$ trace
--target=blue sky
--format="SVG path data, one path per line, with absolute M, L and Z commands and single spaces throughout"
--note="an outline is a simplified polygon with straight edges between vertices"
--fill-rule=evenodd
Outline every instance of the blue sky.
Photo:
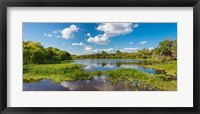
M 113 53 L 117 50 L 124 52 L 134 52 L 138 50 L 143 48 L 152 49 L 158 46 L 159 42 L 165 39 L 177 39 L 177 23 L 29 23 L 25 22 L 27 23 L 23 23 L 23 41 L 39 41 L 45 47 L 55 47 L 68 52 L 72 54 L 80 55 L 81 54 L 85 54 L 98 53 L 102 51 L 105 51 L 109 53 Z

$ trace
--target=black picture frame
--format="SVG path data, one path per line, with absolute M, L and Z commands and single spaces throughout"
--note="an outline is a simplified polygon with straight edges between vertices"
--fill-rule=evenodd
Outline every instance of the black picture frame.
M 199 59 L 200 51 L 200 39 L 199 41 L 200 35 L 200 0 L 1 0 L 0 3 L 0 112 L 3 114 L 25 114 L 29 113 L 31 114 L 40 113 L 65 114 L 63 113 L 76 114 L 91 114 L 95 113 L 116 114 L 171 114 L 200 114 L 200 99 L 199 101 L 200 91 L 199 65 L 200 63 Z M 24 108 L 20 107 L 7 107 L 7 7 L 62 7 L 87 7 L 91 6 L 96 7 L 193 7 L 193 23 L 194 27 L 193 36 L 193 59 L 194 57 L 193 64 L 193 78 L 194 82 L 193 87 L 194 88 L 193 92 L 193 107 L 147 107 L 149 108 L 141 107 L 137 108 L 135 107 L 131 108 L 125 107 L 124 108 L 120 107 L 98 107 L 94 108 L 90 107 L 83 107 L 79 108 L 75 107 L 57 108 L 47 108 L 36 107 L 32 108 L 28 107 Z

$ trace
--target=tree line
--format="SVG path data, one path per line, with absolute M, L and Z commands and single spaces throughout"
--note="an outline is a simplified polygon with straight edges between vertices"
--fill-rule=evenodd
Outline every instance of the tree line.
M 119 50 L 118 50 L 114 53 L 108 53 L 104 51 L 100 52 L 102 53 L 91 54 L 81 55 L 77 56 L 73 55 L 73 58 L 80 59 L 88 58 L 97 59 L 151 59 L 168 60 L 176 60 L 177 58 L 177 39 L 173 40 L 166 39 L 159 43 L 158 47 L 155 48 L 151 50 L 144 48 L 141 50 L 136 51 L 138 52 L 127 53 L 129 52 L 122 52 Z
M 34 64 L 49 63 L 53 63 L 64 60 L 69 60 L 71 59 L 71 55 L 67 52 L 59 49 L 57 48 L 52 47 L 44 48 L 41 44 L 40 42 L 27 41 L 23 41 L 23 64 Z
M 74 55 L 69 55 L 71 54 L 67 52 L 53 47 L 44 48 L 41 44 L 40 42 L 27 41 L 23 41 L 23 64 L 33 64 L 52 63 L 56 63 L 60 61 L 66 60 L 77 59 L 91 58 L 92 59 L 150 59 L 169 60 L 176 60 L 177 58 L 177 39 L 173 40 L 165 39 L 165 40 L 159 43 L 158 47 L 155 48 L 151 50 L 144 48 L 135 52 L 127 53 L 129 52 L 122 52 L 119 50 L 118 50 L 114 53 L 108 53 L 104 51 L 103 51 L 100 53 L 93 54 L 79 55 L 80 56 Z

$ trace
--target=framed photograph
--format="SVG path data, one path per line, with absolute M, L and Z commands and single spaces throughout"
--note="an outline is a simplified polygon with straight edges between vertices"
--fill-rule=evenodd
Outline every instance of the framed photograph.
M 0 81 L 0 98 L 1 102 L 0 109 L 1 113 L 11 114 L 36 113 L 71 113 L 75 114 L 94 113 L 109 113 L 161 114 L 172 113 L 181 114 L 199 114 L 199 108 L 199 60 L 199 20 L 200 4 L 199 0 L 175 0 L 171 1 L 159 0 L 117 0 L 113 1 L 99 0 L 95 1 L 89 0 L 37 0 L 33 1 L 21 0 L 3 0 L 0 5 L 1 9 L 0 30 L 1 39 L 0 50 L 1 59 L 0 60 Z

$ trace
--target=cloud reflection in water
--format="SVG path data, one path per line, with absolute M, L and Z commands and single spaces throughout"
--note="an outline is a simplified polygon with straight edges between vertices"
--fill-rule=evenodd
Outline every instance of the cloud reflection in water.
M 101 75 L 103 76 L 95 76 L 90 80 L 85 80 L 69 81 L 64 81 L 60 84 L 64 87 L 70 90 L 71 91 L 128 91 L 132 90 L 124 85 L 125 84 L 120 83 L 117 85 L 112 85 L 110 81 L 108 80 L 106 75 Z

